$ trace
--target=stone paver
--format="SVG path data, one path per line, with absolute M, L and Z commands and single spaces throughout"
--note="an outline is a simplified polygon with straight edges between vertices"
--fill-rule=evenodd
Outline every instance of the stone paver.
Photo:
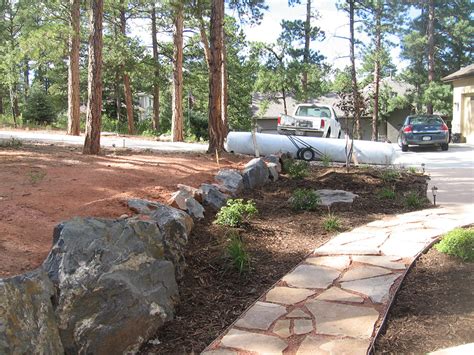
M 310 335 L 305 338 L 301 344 L 296 354 L 297 355 L 365 355 L 370 344 L 368 339 L 360 340 L 362 339 L 353 339 L 347 338 L 330 340 L 320 337 Z
M 302 264 L 304 265 L 300 265 L 296 268 L 291 273 L 284 276 L 282 280 L 286 282 L 290 285 L 295 287 L 310 288 L 326 288 L 339 276 L 340 272 L 331 268 L 320 266 L 306 265 Z
M 286 308 L 282 306 L 270 303 L 258 302 L 248 310 L 245 315 L 236 322 L 235 325 L 243 328 L 265 330 L 269 329 L 272 323 L 281 316 L 286 313 Z
M 282 337 L 287 338 L 291 335 L 290 329 L 291 325 L 291 321 L 289 320 L 278 320 L 275 324 L 272 332 Z
M 268 292 L 266 297 L 266 301 L 269 302 L 279 303 L 287 305 L 295 304 L 300 302 L 304 300 L 310 296 L 315 294 L 315 292 L 306 289 L 283 287 L 275 287 Z
M 348 270 L 342 277 L 339 281 L 349 281 L 362 279 L 389 274 L 392 272 L 385 268 L 378 267 L 374 266 L 357 266 L 359 267 L 354 267 Z
M 285 317 L 290 318 L 309 318 L 312 317 L 308 314 L 304 312 L 300 309 L 296 309 L 292 311 Z
M 238 354 L 236 351 L 224 349 L 219 349 L 215 350 L 211 350 L 201 353 L 201 355 L 236 355 Z
M 350 262 L 350 258 L 347 256 L 323 256 L 319 257 L 311 257 L 306 259 L 305 262 L 315 265 L 330 267 L 341 271 L 345 269 L 349 266 Z
M 372 301 L 372 302 L 381 303 L 387 300 L 389 293 L 390 288 L 396 279 L 402 275 L 400 274 L 392 274 L 366 279 L 343 282 L 341 283 L 341 287 L 345 289 L 358 292 L 368 296 Z
M 236 329 L 232 329 L 222 338 L 221 342 L 223 346 L 239 349 L 246 351 L 252 351 L 261 354 L 282 354 L 283 350 L 289 345 L 287 343 L 278 337 L 254 333 L 246 331 L 241 331 Z
M 381 247 L 380 250 L 386 255 L 391 255 L 398 256 L 403 258 L 408 257 L 414 257 L 421 251 L 422 251 L 427 243 L 422 243 L 410 242 L 404 241 L 404 242 L 389 238 Z
M 340 302 L 344 302 L 363 303 L 364 299 L 363 297 L 353 294 L 336 287 L 332 287 L 322 293 L 315 299 L 319 300 L 334 301 Z
M 343 304 L 339 304 L 323 301 L 316 300 L 307 302 L 306 306 L 316 319 L 317 332 L 321 334 L 353 337 L 358 338 L 369 338 L 372 334 L 375 323 L 380 315 L 375 309 L 368 307 L 356 306 Z
M 313 327 L 312 320 L 308 319 L 295 319 L 294 322 L 294 334 L 299 335 L 308 333 L 312 331 L 313 331 Z
M 401 270 L 405 269 L 405 264 L 399 260 L 402 258 L 396 256 L 353 256 L 352 259 L 353 261 L 387 268 L 392 269 Z

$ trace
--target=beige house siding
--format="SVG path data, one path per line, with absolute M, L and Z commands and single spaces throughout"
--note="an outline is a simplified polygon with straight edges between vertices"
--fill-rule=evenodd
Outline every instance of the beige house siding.
M 452 125 L 453 133 L 460 133 L 463 141 L 474 144 L 474 77 L 470 77 L 453 81 L 453 118 Z

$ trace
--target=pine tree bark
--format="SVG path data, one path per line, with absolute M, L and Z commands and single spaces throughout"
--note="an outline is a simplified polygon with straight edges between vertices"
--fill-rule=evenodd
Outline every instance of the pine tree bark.
M 306 9 L 306 19 L 304 27 L 304 48 L 303 61 L 304 67 L 302 75 L 302 85 L 303 93 L 306 100 L 309 97 L 308 92 L 308 71 L 307 67 L 310 61 L 310 48 L 311 36 L 310 38 L 311 30 L 311 0 L 307 0 Z
M 351 71 L 352 91 L 354 111 L 354 132 L 353 132 L 355 139 L 360 139 L 360 105 L 359 92 L 357 82 L 356 72 L 355 57 L 355 46 L 354 23 L 354 10 L 355 0 L 348 0 L 349 4 L 350 30 L 350 49 Z
M 227 54 L 225 42 L 226 35 L 224 26 L 222 26 L 222 36 L 223 40 L 222 49 L 222 55 L 221 64 L 222 68 L 221 72 L 222 76 L 221 83 L 221 101 L 222 109 L 221 107 L 223 129 L 224 139 L 227 135 L 228 131 L 228 84 L 227 61 Z M 225 16 L 224 19 L 225 22 Z
M 382 34 L 381 29 L 382 5 L 380 0 L 377 1 L 375 32 L 375 56 L 376 54 L 374 65 L 374 91 L 372 121 L 372 141 L 377 141 L 378 137 L 378 124 L 379 108 L 380 74 L 380 69 L 381 65 L 380 61 L 381 45 L 381 38 Z
M 3 98 L 3 96 L 2 92 L 0 92 L 0 114 L 4 114 Z M 1 87 L 0 89 L 1 90 Z
M 29 64 L 29 59 L 27 58 L 25 58 L 24 75 L 23 73 L 24 83 L 24 98 L 26 102 L 27 97 L 28 99 L 30 85 L 29 84 L 30 81 L 29 78 L 30 69 Z
M 434 0 L 429 0 L 428 5 L 428 24 L 427 28 L 428 44 L 428 82 L 429 84 L 434 81 L 435 75 L 435 62 L 434 57 L 435 53 L 434 38 L 434 33 L 435 11 L 435 7 Z M 433 114 L 433 106 L 431 102 L 427 103 L 427 114 Z
M 224 150 L 224 141 L 227 129 L 224 125 L 222 110 L 223 105 L 222 100 L 222 71 L 223 67 L 222 65 L 224 41 L 223 36 L 224 14 L 224 0 L 212 0 L 211 4 L 210 35 L 210 56 L 209 60 L 210 68 L 209 97 L 209 143 L 208 152 L 211 153 Z
M 181 1 L 179 1 L 175 4 L 174 25 L 174 31 L 173 36 L 174 48 L 173 79 L 172 108 L 172 142 L 180 142 L 184 140 L 183 133 L 184 126 L 183 113 L 183 34 L 184 28 L 183 5 Z
M 121 68 L 123 75 L 124 95 L 126 108 L 128 127 L 128 133 L 132 135 L 135 133 L 134 123 L 132 94 L 130 82 L 130 78 L 129 74 L 125 71 L 125 67 L 122 63 Z M 120 5 L 120 30 L 122 35 L 126 38 L 126 17 L 125 10 L 126 12 L 124 0 L 121 0 Z
M 102 52 L 103 42 L 102 33 L 103 27 L 102 23 L 103 19 L 103 0 L 91 0 L 90 21 L 89 53 L 88 72 L 88 96 L 86 121 L 85 140 L 83 151 L 84 154 L 100 154 L 100 137 L 101 121 L 102 99 Z
M 67 135 L 80 135 L 80 69 L 79 65 L 80 53 L 80 0 L 70 0 L 70 27 L 71 33 L 69 39 L 69 56 L 68 79 L 68 120 Z
M 151 11 L 152 23 L 152 46 L 153 56 L 154 70 L 153 93 L 153 116 L 152 127 L 155 132 L 158 132 L 160 128 L 160 88 L 159 84 L 160 70 L 160 66 L 158 54 L 157 30 L 156 15 L 156 7 L 154 4 Z

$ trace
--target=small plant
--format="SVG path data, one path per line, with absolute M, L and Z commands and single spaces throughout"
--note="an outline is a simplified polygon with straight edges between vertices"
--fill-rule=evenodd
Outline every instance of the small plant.
M 409 208 L 415 209 L 419 208 L 423 205 L 423 201 L 421 197 L 415 192 L 409 192 L 405 197 L 405 206 Z
M 315 190 L 308 189 L 296 189 L 293 193 L 290 199 L 291 206 L 293 210 L 297 211 L 304 210 L 310 211 L 315 210 L 320 202 L 320 197 Z
M 232 232 L 229 236 L 229 242 L 226 249 L 227 254 L 230 261 L 233 267 L 239 271 L 239 274 L 241 274 L 249 269 L 250 265 L 250 257 L 245 249 L 244 244 L 240 236 L 236 232 Z
M 12 137 L 8 140 L 6 140 L 0 141 L 0 147 L 5 148 L 18 148 L 22 146 L 22 142 L 19 140 L 13 137 Z
M 328 167 L 330 166 L 332 161 L 331 156 L 327 154 L 323 154 L 321 157 L 321 161 L 324 167 Z
M 332 214 L 329 214 L 324 218 L 323 223 L 323 227 L 327 232 L 331 232 L 340 230 L 341 228 L 341 223 L 340 219 L 336 216 Z
M 409 173 L 414 174 L 418 173 L 417 172 L 417 169 L 415 167 L 411 166 L 409 167 L 407 168 L 409 169 L 407 169 Z
M 395 191 L 391 188 L 382 188 L 378 193 L 378 197 L 382 199 L 395 199 L 396 195 Z
M 400 176 L 400 172 L 394 169 L 386 169 L 382 171 L 381 175 L 381 179 L 386 183 L 388 183 L 396 181 Z
M 29 182 L 34 185 L 38 183 L 43 180 L 46 175 L 46 173 L 42 171 L 31 171 L 27 174 Z
M 457 228 L 446 234 L 439 243 L 435 245 L 435 249 L 446 254 L 458 257 L 465 261 L 474 262 L 474 228 L 465 229 L 461 228 Z
M 290 162 L 286 168 L 290 177 L 293 179 L 301 179 L 309 175 L 309 166 L 308 162 L 301 160 L 294 160 Z
M 252 201 L 247 201 L 247 203 L 244 203 L 243 199 L 229 199 L 226 204 L 226 206 L 222 207 L 218 213 L 217 212 L 216 224 L 234 227 L 240 226 L 245 219 L 250 217 L 258 212 L 254 202 Z

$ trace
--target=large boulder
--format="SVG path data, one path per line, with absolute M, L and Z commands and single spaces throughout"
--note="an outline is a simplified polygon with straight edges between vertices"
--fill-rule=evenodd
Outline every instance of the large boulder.
M 203 203 L 204 204 L 213 208 L 217 210 L 226 204 L 226 202 L 229 197 L 229 195 L 223 193 L 219 190 L 218 186 L 210 184 L 201 184 L 200 189 L 202 193 Z
M 316 191 L 320 198 L 320 205 L 327 207 L 331 207 L 334 205 L 341 205 L 352 206 L 354 199 L 359 196 L 349 191 L 337 190 L 321 189 Z
M 54 285 L 57 293 L 54 299 L 55 311 L 62 343 L 66 353 L 97 354 L 113 354 L 136 351 L 145 340 L 153 335 L 165 322 L 173 317 L 174 306 L 178 298 L 178 293 L 173 264 L 164 258 L 164 250 L 162 234 L 155 223 L 136 219 L 113 220 L 90 218 L 76 218 L 60 224 L 55 228 L 53 247 L 43 265 Z
M 185 212 L 164 204 L 137 199 L 131 199 L 128 202 L 128 207 L 137 213 L 148 216 L 157 224 L 163 237 L 165 257 L 175 265 L 177 279 L 181 279 L 183 275 L 186 264 L 184 254 L 187 243 L 194 224 L 192 218 Z
M 276 164 L 276 169 L 278 173 L 281 173 L 282 171 L 282 165 L 281 167 L 280 157 L 276 155 L 269 155 L 265 157 L 264 156 L 264 160 L 267 164 L 270 163 Z
M 168 202 L 171 206 L 185 211 L 192 217 L 196 219 L 200 219 L 204 218 L 204 213 L 205 211 L 203 207 L 193 196 L 191 192 L 183 189 L 177 191 L 173 194 Z
M 178 190 L 187 192 L 189 194 L 194 198 L 197 202 L 202 203 L 202 191 L 199 189 L 186 185 L 181 184 L 177 184 L 177 186 Z
M 64 352 L 59 334 L 51 300 L 54 293 L 53 285 L 45 272 L 41 269 L 21 275 L 0 280 L 0 354 L 60 354 Z
M 238 195 L 242 192 L 244 188 L 243 179 L 242 175 L 236 170 L 230 169 L 221 169 L 215 177 L 216 182 L 217 181 L 224 193 L 228 193 L 234 196 Z
M 274 182 L 278 180 L 279 177 L 278 168 L 277 164 L 273 163 L 267 163 L 267 165 L 269 172 L 269 179 Z
M 248 162 L 245 166 L 243 172 L 243 179 L 245 188 L 252 189 L 260 187 L 266 184 L 269 178 L 269 171 L 267 166 L 265 162 L 262 158 L 255 158 Z

